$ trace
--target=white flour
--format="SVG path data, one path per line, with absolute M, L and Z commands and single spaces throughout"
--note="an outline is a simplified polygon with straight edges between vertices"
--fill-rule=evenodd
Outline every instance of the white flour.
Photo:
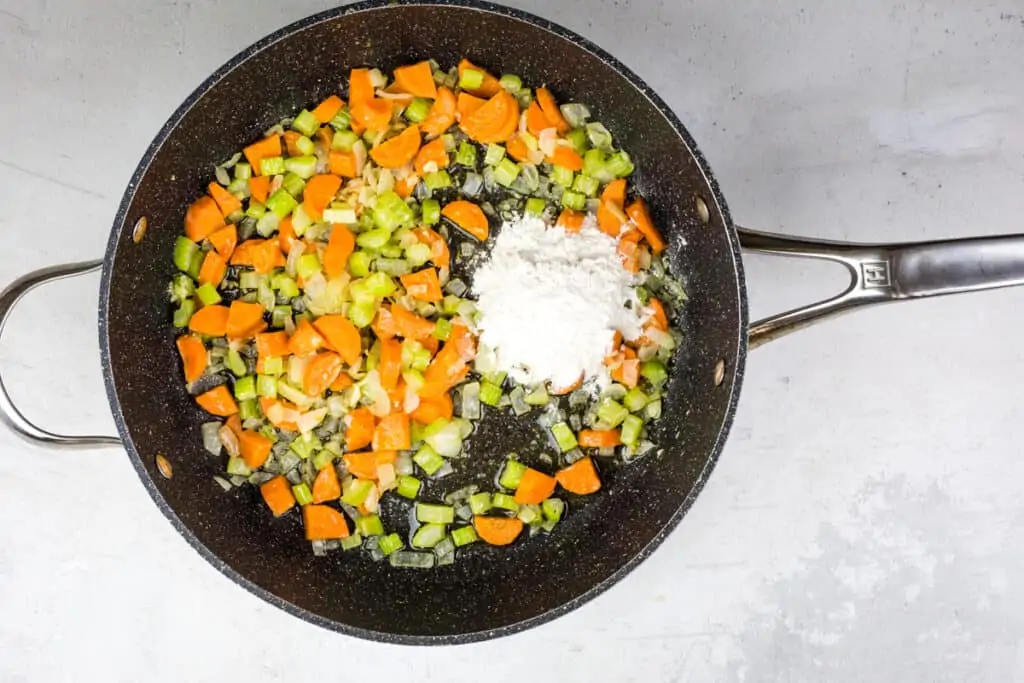
M 530 384 L 549 379 L 555 387 L 570 387 L 582 374 L 596 386 L 604 386 L 610 380 L 603 360 L 610 350 L 614 331 L 619 330 L 626 339 L 635 339 L 641 332 L 640 307 L 634 290 L 636 278 L 622 267 L 614 239 L 597 230 L 593 216 L 588 216 L 580 233 L 570 234 L 557 227 L 548 228 L 542 220 L 528 216 L 504 224 L 488 260 L 477 268 L 471 289 L 478 298 L 480 341 L 497 352 L 498 365 L 520 383 Z

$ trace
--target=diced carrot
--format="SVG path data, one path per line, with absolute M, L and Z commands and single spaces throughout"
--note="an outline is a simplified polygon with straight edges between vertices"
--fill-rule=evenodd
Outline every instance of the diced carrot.
M 226 334 L 229 338 L 238 340 L 247 338 L 253 335 L 263 322 L 264 309 L 260 304 L 244 302 L 240 300 L 236 300 L 231 303 L 226 328 Z
M 466 92 L 461 92 L 457 95 L 456 104 L 456 109 L 457 117 L 460 121 L 469 117 L 488 101 L 482 98 L 476 97 Z
M 377 461 L 375 453 L 371 451 L 360 451 L 362 452 L 346 453 L 343 458 L 346 468 L 351 475 L 359 479 L 372 480 L 377 480 Z
M 413 124 L 397 135 L 386 140 L 370 150 L 370 157 L 381 167 L 391 169 L 399 168 L 411 162 L 416 156 L 421 144 L 421 136 L 418 126 Z
M 427 118 L 421 124 L 421 129 L 428 139 L 439 136 L 447 130 L 455 121 L 457 110 L 456 96 L 448 87 L 440 87 L 437 92 L 437 96 L 429 111 Z
M 604 448 L 617 446 L 621 444 L 620 435 L 619 430 L 581 430 L 577 437 L 578 442 L 581 447 L 596 448 Z
M 530 151 L 528 147 L 521 137 L 516 133 L 510 137 L 506 146 L 507 153 L 516 161 L 524 161 L 529 159 Z
M 185 214 L 185 235 L 194 242 L 200 242 L 212 233 L 224 227 L 223 217 L 215 201 L 208 196 L 202 196 L 190 205 Z
M 617 179 L 608 183 L 601 195 L 601 201 L 598 207 L 597 214 L 598 227 L 603 232 L 612 237 L 617 237 L 621 231 L 623 223 L 626 182 L 624 179 Z
M 291 215 L 283 218 L 279 224 L 277 239 L 280 250 L 285 254 L 289 254 L 297 239 Z
M 387 391 L 393 390 L 397 385 L 401 370 L 402 343 L 393 338 L 380 340 L 380 356 L 378 370 L 382 387 Z
M 249 188 L 252 198 L 261 203 L 265 203 L 269 196 L 269 192 L 271 181 L 271 176 L 254 175 L 249 178 Z M 254 167 L 254 173 L 258 172 Z
M 364 68 L 356 68 L 351 70 L 349 80 L 349 101 L 350 107 L 360 103 L 366 102 L 374 98 L 374 90 L 369 70 Z
M 434 99 L 437 95 L 437 91 L 429 61 L 422 61 L 415 64 L 399 67 L 394 70 L 395 83 L 402 91 L 418 97 Z
M 230 224 L 225 227 L 210 234 L 207 238 L 221 257 L 226 260 L 230 259 L 237 245 L 237 230 L 234 224 Z
M 515 492 L 514 499 L 518 504 L 540 504 L 549 497 L 554 491 L 556 484 L 555 478 L 532 468 L 527 467 Z
M 494 95 L 483 105 L 469 116 L 461 118 L 460 127 L 471 139 L 482 144 L 506 142 L 517 129 L 519 120 L 519 106 L 515 98 L 503 89 L 499 88 L 499 92 Z
M 380 339 L 391 339 L 399 334 L 398 329 L 393 316 L 387 305 L 382 305 L 378 310 L 371 327 L 376 336 Z
M 438 138 L 421 147 L 415 157 L 414 166 L 416 173 L 422 176 L 429 172 L 437 171 L 448 166 L 449 162 L 449 157 L 445 146 L 445 142 L 443 138 Z
M 241 210 L 241 201 L 216 182 L 211 182 L 208 186 L 208 192 L 217 205 L 223 217 L 226 217 L 235 212 Z
M 423 339 L 432 337 L 436 324 L 410 312 L 397 303 L 391 306 L 390 313 L 396 333 L 404 338 L 422 341 Z
M 306 394 L 310 396 L 321 396 L 341 373 L 343 368 L 343 360 L 339 354 L 331 352 L 322 352 L 314 356 L 307 365 L 303 383 Z
M 394 190 L 401 198 L 406 199 L 412 194 L 419 181 L 418 177 L 415 175 L 409 175 L 403 179 L 397 180 L 395 183 Z
M 243 430 L 241 420 L 237 413 L 227 418 L 224 424 L 239 438 Z
M 345 434 L 346 440 L 345 451 L 354 451 L 371 444 L 376 422 L 374 415 L 364 406 L 350 411 L 344 419 L 346 427 Z
M 452 400 L 449 394 L 444 393 L 434 398 L 421 398 L 418 407 L 409 415 L 413 420 L 423 425 L 428 425 L 438 419 L 451 419 L 453 412 L 453 405 Z
M 444 297 L 436 268 L 428 267 L 416 272 L 400 276 L 400 280 L 409 295 L 418 300 L 429 302 L 438 302 Z
M 269 438 L 257 431 L 253 430 L 243 430 L 239 440 L 241 456 L 250 469 L 255 469 L 260 467 L 265 463 L 269 456 L 273 444 Z
M 210 284 L 217 287 L 226 275 L 227 267 L 227 263 L 225 259 L 215 251 L 211 250 L 206 254 L 199 272 L 199 280 L 200 284 Z
M 189 384 L 202 376 L 207 366 L 208 360 L 208 354 L 204 344 L 198 337 L 191 335 L 182 335 L 176 339 L 176 345 L 182 360 L 185 380 Z
M 559 134 L 563 134 L 569 131 L 571 127 L 566 121 L 562 115 L 558 106 L 553 96 L 546 87 L 541 87 L 536 90 L 536 100 L 551 126 L 555 127 Z
M 632 350 L 624 347 L 624 353 L 628 352 L 632 354 L 632 357 L 622 357 L 617 365 L 613 366 L 610 373 L 612 378 L 630 388 L 637 386 L 639 379 L 639 361 Z
M 646 239 L 652 250 L 655 254 L 659 254 L 665 249 L 666 245 L 662 237 L 652 221 L 646 204 L 642 198 L 638 198 L 626 208 L 626 213 Z
M 335 392 L 340 392 L 353 385 L 353 380 L 350 375 L 343 372 L 339 374 L 335 381 L 328 387 Z
M 563 228 L 567 233 L 578 233 L 582 228 L 586 214 L 570 209 L 564 208 L 557 219 L 556 225 Z
M 438 396 L 447 391 L 468 374 L 468 363 L 475 355 L 475 343 L 472 337 L 463 324 L 455 323 L 448 340 L 432 361 L 424 374 L 425 385 L 418 391 L 419 396 L 430 398 Z
M 331 173 L 346 178 L 354 178 L 358 175 L 356 161 L 354 153 L 350 152 L 344 152 L 337 150 L 331 150 L 329 154 L 329 169 Z
M 330 148 L 333 140 L 334 133 L 334 129 L 327 125 L 322 125 L 317 131 L 315 135 L 315 144 L 319 145 L 320 148 L 325 150 Z
M 589 456 L 580 459 L 571 465 L 558 471 L 555 476 L 558 483 L 569 492 L 584 495 L 593 493 L 601 489 L 601 483 L 592 460 Z
M 203 307 L 194 314 L 189 321 L 189 327 L 192 332 L 213 337 L 225 336 L 227 328 L 229 313 L 228 306 L 212 305 Z
M 523 528 L 523 522 L 517 518 L 474 516 L 473 524 L 480 538 L 491 545 L 502 546 L 511 544 L 520 534 Z
M 568 394 L 582 386 L 584 374 L 581 372 L 577 379 L 565 386 L 558 386 L 553 382 L 549 383 L 549 392 L 553 395 L 559 396 Z
M 482 68 L 475 65 L 466 59 L 462 59 L 458 65 L 458 73 L 461 81 L 463 72 L 467 69 L 475 70 L 483 74 L 483 81 L 480 87 L 470 91 L 472 94 L 487 97 L 491 97 L 502 90 L 499 79 L 494 76 Z
M 411 447 L 411 437 L 409 416 L 403 413 L 393 413 L 380 419 L 374 431 L 372 439 L 372 448 L 376 451 L 391 451 L 406 450 Z
M 297 325 L 295 331 L 291 336 L 289 340 L 289 351 L 293 354 L 299 356 L 307 356 L 312 354 L 324 346 L 324 339 L 321 335 L 308 320 L 302 318 Z
M 336 95 L 330 95 L 325 99 L 311 112 L 321 124 L 325 124 L 331 121 L 344 105 L 342 99 Z
M 312 488 L 313 503 L 317 504 L 338 499 L 341 494 L 341 488 L 335 468 L 333 464 L 329 463 L 319 471 Z
M 639 241 L 642 237 L 641 233 L 637 230 L 633 228 L 627 228 L 620 236 L 616 249 L 623 263 L 624 268 L 630 272 L 635 273 L 639 272 L 639 258 L 640 254 Z
M 335 540 L 348 537 L 349 533 L 348 524 L 343 514 L 334 508 L 323 505 L 310 504 L 302 508 L 306 540 Z
M 452 221 L 459 227 L 480 241 L 485 241 L 489 234 L 489 224 L 486 216 L 478 205 L 466 200 L 458 200 L 447 203 L 442 210 L 442 215 Z
M 230 391 L 223 384 L 196 397 L 196 401 L 203 409 L 212 414 L 218 416 L 227 417 L 238 412 L 238 407 Z
M 651 311 L 650 322 L 654 327 L 663 331 L 667 331 L 669 325 L 667 315 L 662 304 L 657 298 L 651 297 L 647 307 Z
M 540 133 L 547 128 L 552 127 L 550 123 L 537 102 L 533 100 L 527 108 L 527 128 L 528 132 L 538 138 Z
M 279 517 L 292 508 L 296 502 L 290 484 L 284 476 L 277 476 L 261 485 L 260 490 L 263 498 L 275 517 Z
M 280 137 L 277 135 L 271 135 L 244 148 L 243 152 L 247 160 L 252 166 L 253 175 L 262 175 L 261 163 L 264 158 L 282 156 L 282 149 Z
M 548 160 L 555 165 L 574 171 L 580 171 L 583 167 L 583 158 L 572 148 L 567 146 L 557 145 L 554 153 Z
M 393 113 L 393 105 L 388 99 L 374 98 L 367 101 L 354 104 L 351 109 L 352 120 L 356 122 L 364 129 L 375 132 L 384 131 L 388 129 Z
M 342 183 L 341 176 L 330 174 L 317 174 L 308 180 L 303 191 L 303 202 L 306 209 L 310 211 L 313 218 L 319 219 L 323 212 L 340 188 Z
M 297 431 L 297 421 L 301 413 L 295 405 L 283 400 L 264 397 L 260 397 L 259 401 L 260 409 L 267 418 L 275 427 L 288 431 Z
M 428 227 L 421 227 L 413 231 L 419 241 L 429 246 L 431 250 L 431 260 L 435 266 L 442 268 L 446 268 L 450 267 L 450 254 L 447 242 L 439 233 Z
M 345 363 L 354 364 L 359 360 L 362 352 L 362 343 L 359 331 L 344 315 L 334 314 L 322 316 L 313 322 L 313 327 L 322 337 L 341 357 Z
M 298 148 L 297 142 L 302 135 L 298 132 L 293 130 L 288 130 L 283 133 L 283 137 L 285 145 L 285 150 L 288 156 L 302 156 L 302 152 Z
M 269 357 L 282 357 L 286 356 L 290 353 L 288 345 L 288 336 L 287 332 L 282 330 L 277 332 L 256 334 L 255 339 L 258 356 L 262 358 Z
M 251 250 L 252 265 L 256 272 L 260 274 L 268 274 L 285 262 L 277 239 L 267 239 L 253 246 Z

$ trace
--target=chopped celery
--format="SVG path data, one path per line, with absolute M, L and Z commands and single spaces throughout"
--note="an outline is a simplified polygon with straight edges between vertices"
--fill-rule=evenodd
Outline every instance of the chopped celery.
M 263 362 L 263 370 L 266 375 L 279 375 L 284 373 L 284 360 L 280 357 L 271 357 L 265 359 Z
M 506 462 L 499 478 L 499 485 L 506 489 L 515 490 L 519 485 L 527 469 L 526 466 L 517 460 L 509 458 Z
M 611 398 L 607 398 L 600 401 L 598 405 L 597 415 L 600 420 L 605 423 L 611 428 L 618 426 L 629 414 L 629 410 Z
M 492 507 L 518 513 L 519 508 L 519 504 L 515 502 L 514 497 L 504 493 L 499 492 L 492 495 Z
M 308 485 L 304 482 L 297 485 L 292 486 L 292 491 L 297 502 L 302 506 L 312 503 L 313 497 Z
M 586 105 L 578 103 L 567 103 L 560 106 L 560 111 L 562 115 L 566 120 L 569 125 L 575 128 L 584 126 L 591 113 Z
M 423 177 L 423 181 L 430 190 L 437 190 L 449 187 L 452 185 L 452 181 L 447 171 L 439 170 L 439 171 L 428 173 Z
M 272 212 L 280 218 L 286 217 L 298 204 L 297 200 L 283 188 L 281 188 L 267 199 L 266 206 L 268 210 Z
M 461 70 L 459 76 L 458 87 L 464 90 L 477 90 L 483 85 L 484 79 L 484 73 L 478 70 L 466 68 Z
M 644 410 L 645 418 L 649 420 L 656 420 L 660 418 L 662 413 L 662 401 L 659 399 L 649 402 Z
M 357 224 L 357 218 L 355 210 L 350 206 L 346 204 L 334 204 L 323 210 L 323 220 L 328 223 L 336 224 L 353 225 Z
M 291 451 L 301 459 L 308 459 L 320 446 L 319 440 L 312 433 L 299 437 L 293 440 L 290 447 Z
M 364 303 L 354 303 L 348 307 L 346 314 L 348 318 L 356 327 L 361 328 L 367 327 L 372 323 L 377 311 L 377 302 L 366 302 Z
M 341 500 L 347 504 L 357 506 L 363 503 L 366 499 L 375 485 L 372 481 L 357 479 L 350 479 L 343 487 L 343 492 Z M 364 528 L 360 527 L 359 530 L 364 536 L 375 535 L 371 533 L 368 533 Z M 365 519 L 365 517 L 357 521 L 357 527 L 360 520 Z M 293 442 L 293 451 L 295 446 Z
M 392 231 L 386 228 L 376 228 L 374 229 L 360 233 L 356 238 L 356 244 L 361 247 L 368 249 L 377 250 L 386 245 L 390 238 Z
M 511 94 L 514 95 L 518 94 L 522 89 L 522 82 L 519 76 L 512 74 L 505 74 L 500 77 L 499 85 Z
M 546 207 L 546 203 L 544 199 L 535 197 L 530 197 L 525 204 L 525 214 L 541 217 Z
M 495 407 L 498 405 L 502 396 L 502 390 L 500 386 L 485 381 L 481 384 L 479 398 L 482 403 Z
M 173 260 L 175 265 L 180 271 L 191 274 L 194 268 L 198 274 L 198 267 L 194 267 L 193 264 L 197 259 L 201 264 L 202 254 L 199 246 L 184 236 L 179 236 L 176 241 L 174 251 Z
M 358 548 L 362 545 L 363 541 L 362 535 L 358 532 L 356 532 L 347 537 L 340 539 L 340 544 L 343 551 L 346 551 Z
M 642 419 L 634 415 L 628 415 L 622 423 L 621 434 L 620 436 L 622 443 L 631 446 L 636 445 L 640 437 L 643 424 Z
M 548 498 L 542 502 L 541 507 L 544 517 L 551 522 L 556 522 L 560 521 L 564 513 L 566 506 L 565 502 L 558 498 Z
M 187 327 L 191 318 L 195 311 L 195 301 L 190 298 L 183 301 L 175 311 L 173 317 L 173 326 L 177 328 L 182 328 Z
M 485 492 L 482 492 L 471 495 L 469 498 L 469 505 L 474 515 L 485 515 L 491 508 L 491 494 Z
M 662 385 L 667 380 L 668 374 L 665 365 L 658 361 L 651 360 L 641 363 L 640 368 L 640 375 L 650 381 L 653 385 L 658 386 Z
M 530 392 L 525 395 L 524 399 L 527 404 L 533 406 L 543 406 L 548 404 L 550 399 L 544 384 L 538 386 Z
M 194 281 L 188 276 L 184 274 L 177 274 L 172 279 L 169 289 L 170 298 L 172 303 L 180 303 L 188 299 L 195 294 L 195 288 Z
M 358 533 L 365 537 L 374 536 L 380 536 L 384 534 L 384 528 L 379 516 L 375 514 L 360 516 L 355 522 Z M 372 482 L 364 482 L 373 486 Z
M 307 110 L 303 109 L 294 119 L 291 125 L 293 129 L 308 137 L 312 137 L 316 132 L 319 127 L 319 121 L 313 113 Z
M 367 276 L 363 281 L 367 291 L 374 296 L 380 298 L 388 296 L 396 290 L 397 286 L 392 278 L 386 274 L 381 272 L 374 272 Z
M 227 187 L 227 191 L 241 199 L 247 198 L 250 196 L 248 183 L 248 179 L 241 179 L 235 178 Z
M 582 174 L 576 176 L 572 186 L 573 190 L 584 194 L 590 197 L 596 196 L 599 185 L 598 181 L 595 178 Z
M 237 377 L 241 378 L 247 374 L 247 365 L 239 352 L 235 349 L 229 347 L 225 358 L 225 362 L 230 371 Z
M 254 376 L 245 376 L 236 380 L 234 387 L 234 394 L 236 399 L 241 400 L 246 400 L 256 398 L 257 394 L 255 380 Z
M 587 150 L 589 146 L 586 131 L 582 128 L 577 128 L 570 131 L 566 134 L 566 138 L 572 145 L 574 150 L 579 154 L 584 154 Z
M 289 305 L 282 305 L 280 306 L 275 306 L 272 315 L 271 325 L 276 328 L 282 328 L 286 327 L 287 321 L 292 319 L 293 308 Z
M 285 160 L 285 168 L 287 172 L 293 173 L 305 180 L 311 178 L 316 172 L 317 158 L 311 154 L 306 156 L 290 157 Z
M 452 540 L 457 547 L 461 547 L 477 541 L 479 538 L 473 526 L 468 525 L 453 529 L 451 533 Z
M 637 412 L 643 409 L 648 404 L 648 398 L 640 388 L 634 387 L 628 391 L 626 395 L 623 399 L 623 403 L 630 412 Z
M 578 444 L 575 436 L 569 425 L 563 422 L 552 425 L 551 430 L 557 444 L 562 452 L 567 452 L 577 447 Z
M 467 420 L 457 418 L 450 420 L 439 418 L 429 425 L 424 433 L 425 445 L 430 447 L 438 456 L 449 457 L 457 457 L 462 449 L 462 442 L 465 437 L 472 429 L 472 424 Z
M 442 541 L 446 535 L 446 528 L 445 524 L 429 523 L 421 526 L 417 529 L 411 540 L 412 547 L 421 548 L 432 548 Z
M 331 127 L 335 129 L 336 131 L 348 128 L 351 121 L 350 115 L 347 108 L 341 108 L 329 123 Z
M 490 166 L 494 166 L 504 159 L 505 155 L 505 148 L 499 144 L 491 143 L 487 147 L 484 159 L 484 164 Z
M 339 150 L 345 152 L 351 152 L 355 143 L 359 140 L 359 136 L 350 130 L 337 130 L 333 136 L 331 145 L 333 149 Z
M 440 206 L 437 200 L 427 198 L 429 199 L 424 199 L 421 205 L 422 219 L 423 223 L 430 225 L 434 225 L 438 223 L 440 219 Z
M 571 169 L 556 165 L 552 167 L 551 180 L 564 188 L 569 188 L 573 183 L 574 173 Z
M 383 555 L 387 556 L 395 552 L 400 550 L 404 547 L 404 543 L 401 538 L 397 533 L 392 533 L 381 538 L 378 543 L 378 548 Z
M 253 271 L 243 271 L 239 277 L 239 285 L 242 290 L 252 290 L 257 289 L 262 278 L 262 276 Z
M 403 251 L 400 246 L 389 244 L 387 244 L 380 248 L 381 257 L 382 256 L 389 259 L 400 259 L 403 255 Z M 378 264 L 378 270 L 381 270 L 380 264 Z
M 252 473 L 250 469 L 241 457 L 230 457 L 226 468 L 226 472 L 231 475 L 248 477 Z
M 202 304 L 206 306 L 213 305 L 219 303 L 222 299 L 216 288 L 211 283 L 206 283 L 197 288 L 196 293 Z
M 259 429 L 259 432 L 269 439 L 273 443 L 277 443 L 277 435 L 276 430 L 272 424 L 266 424 Z M 251 400 L 244 403 L 251 403 L 255 412 L 258 408 L 258 402 L 254 399 Z M 260 417 L 258 413 L 254 412 L 253 417 Z
M 444 460 L 429 444 L 424 444 L 413 457 L 413 461 L 428 475 L 434 475 L 444 464 Z
M 449 319 L 443 318 L 439 318 L 435 324 L 433 335 L 437 340 L 446 341 L 450 335 L 452 328 L 452 324 Z
M 420 267 L 426 264 L 430 260 L 431 254 L 431 250 L 429 246 L 422 243 L 418 242 L 406 248 L 404 254 L 406 260 L 412 267 Z
M 604 125 L 599 122 L 592 122 L 585 125 L 586 134 L 591 146 L 606 151 L 611 151 L 612 137 L 610 133 Z
M 425 120 L 429 113 L 432 104 L 431 100 L 425 98 L 417 97 L 406 107 L 404 114 L 407 120 L 415 123 L 419 123 Z
M 393 191 L 388 191 L 378 195 L 373 214 L 374 225 L 379 228 L 385 229 L 391 232 L 404 225 L 411 225 L 415 220 L 415 213 L 398 194 Z
M 295 141 L 295 145 L 301 155 L 307 156 L 309 155 L 313 155 L 315 151 L 315 145 L 309 137 L 302 135 Z
M 259 235 L 263 237 L 269 237 L 279 229 L 281 219 L 276 213 L 270 212 L 265 212 L 256 222 L 256 230 Z
M 259 375 L 257 379 L 257 391 L 259 396 L 272 399 L 277 397 L 277 381 L 276 377 L 265 375 Z
M 312 463 L 315 470 L 320 471 L 325 467 L 332 465 L 336 456 L 329 450 L 325 448 L 317 452 L 313 459 Z
M 594 148 L 587 151 L 584 155 L 584 163 L 582 172 L 586 175 L 596 179 L 602 183 L 611 181 L 614 177 L 608 170 L 606 162 L 607 160 L 605 153 L 599 149 Z
M 357 250 L 352 253 L 349 258 L 348 265 L 349 270 L 354 277 L 364 277 L 368 275 L 370 271 L 370 267 L 372 259 L 372 255 L 365 251 Z
M 245 216 L 257 219 L 263 216 L 266 212 L 266 206 L 252 198 L 245 212 Z
M 523 504 L 517 516 L 524 524 L 532 525 L 541 523 L 543 518 L 540 506 L 532 504 Z
M 277 290 L 280 295 L 289 299 L 299 296 L 300 291 L 295 280 L 286 274 L 282 273 L 274 276 L 272 280 L 272 288 Z M 320 269 L 318 262 L 313 274 Z M 307 254 L 315 258 L 316 254 Z M 301 269 L 301 260 L 297 267 Z M 308 255 L 304 254 L 302 258 Z
M 303 237 L 307 229 L 313 225 L 314 221 L 313 217 L 307 212 L 305 204 L 300 203 L 292 212 L 292 226 L 297 237 Z
M 321 265 L 318 256 L 314 253 L 308 253 L 299 257 L 296 264 L 297 275 L 307 281 L 321 271 Z
M 234 176 L 236 179 L 247 180 L 252 177 L 252 168 L 250 164 L 245 162 L 238 162 L 234 168 Z
M 634 170 L 634 166 L 629 155 L 624 151 L 620 151 L 613 154 L 607 159 L 606 166 L 606 170 L 617 178 L 622 178 L 631 174 Z
M 477 161 L 477 150 L 475 146 L 468 141 L 462 141 L 457 151 L 454 162 L 456 164 L 475 168 Z
M 565 190 L 562 194 L 560 201 L 563 206 L 578 211 L 584 210 L 586 205 L 586 196 L 581 193 L 569 190 Z
M 446 505 L 421 503 L 417 503 L 415 508 L 417 521 L 421 523 L 449 524 L 454 521 L 454 511 L 452 506 Z
M 284 157 L 280 156 L 276 156 L 272 157 L 265 157 L 260 160 L 260 171 L 262 175 L 270 176 L 283 174 L 285 171 Z
M 242 421 L 252 418 L 260 418 L 260 413 L 257 401 L 253 399 L 240 400 L 238 404 L 239 410 L 239 417 Z
M 520 173 L 520 166 L 512 160 L 508 158 L 504 158 L 495 166 L 494 173 L 494 181 L 508 188 L 513 183 Z
M 284 175 L 282 183 L 282 188 L 294 197 L 299 196 L 304 190 L 305 184 L 305 180 L 295 173 L 289 172 Z
M 415 477 L 407 475 L 402 475 L 398 480 L 397 493 L 402 496 L 409 499 L 414 500 L 418 494 L 421 487 L 421 481 Z

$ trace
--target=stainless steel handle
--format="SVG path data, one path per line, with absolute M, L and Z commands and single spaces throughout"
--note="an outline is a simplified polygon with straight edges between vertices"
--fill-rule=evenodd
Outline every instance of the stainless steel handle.
M 757 321 L 749 327 L 749 347 L 753 348 L 808 326 L 865 305 L 942 295 L 985 290 L 1024 284 L 1024 235 L 1014 235 L 903 244 L 864 244 L 809 240 L 739 228 L 740 245 L 746 250 L 786 256 L 796 256 L 829 260 L 845 265 L 851 277 L 851 283 L 845 291 L 832 298 Z
M 27 419 L 13 403 L 0 375 L 0 420 L 12 430 L 15 434 L 31 444 L 60 449 L 89 449 L 122 445 L 120 438 L 104 436 L 68 436 L 52 433 L 37 426 Z M 0 293 L 0 338 L 10 313 L 22 297 L 37 286 L 68 277 L 85 274 L 99 269 L 102 265 L 103 261 L 89 261 L 44 268 L 30 273 L 16 280 Z

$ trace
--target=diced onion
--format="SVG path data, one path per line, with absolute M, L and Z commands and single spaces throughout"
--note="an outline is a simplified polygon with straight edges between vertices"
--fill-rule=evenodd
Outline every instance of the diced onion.
M 462 389 L 462 406 L 461 413 L 462 417 L 472 420 L 480 419 L 481 415 L 481 405 L 479 395 L 481 385 L 477 382 L 471 382 L 464 385 Z
M 552 127 L 543 129 L 538 136 L 538 144 L 540 151 L 542 151 L 544 155 L 549 157 L 554 155 L 556 149 L 557 139 L 557 133 L 556 129 Z
M 218 430 L 218 438 L 230 457 L 238 457 L 240 454 L 240 446 L 238 438 L 234 431 L 225 424 Z
M 297 426 L 302 434 L 307 434 L 317 427 L 323 420 L 327 413 L 327 408 L 319 408 L 321 409 L 312 410 L 305 413 L 301 414 L 297 422 Z
M 212 455 L 219 455 L 222 448 L 222 444 L 219 437 L 219 431 L 223 425 L 219 422 L 211 422 L 202 424 L 201 429 L 203 444 L 205 449 Z

